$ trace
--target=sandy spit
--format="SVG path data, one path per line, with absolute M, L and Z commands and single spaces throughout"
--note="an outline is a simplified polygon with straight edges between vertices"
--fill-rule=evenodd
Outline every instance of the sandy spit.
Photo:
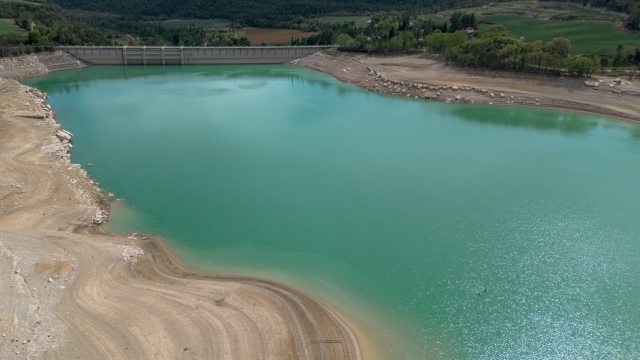
M 120 236 L 106 234 L 101 225 L 108 217 L 109 209 L 105 194 L 78 164 L 73 164 L 67 151 L 72 146 L 57 136 L 60 130 L 54 113 L 43 103 L 47 95 L 9 79 L 0 79 L 0 359 L 326 359 L 361 359 L 360 349 L 353 332 L 340 317 L 316 299 L 287 285 L 250 277 L 220 276 L 197 273 L 184 268 L 149 235 L 135 234 Z
M 353 84 L 368 91 L 440 102 L 487 105 L 528 106 L 570 110 L 595 114 L 640 122 L 640 83 L 638 79 L 620 78 L 619 84 L 613 82 L 618 78 L 605 76 L 581 77 L 560 77 L 548 75 L 463 68 L 445 63 L 441 57 L 424 53 L 405 55 L 372 55 L 361 53 L 351 53 L 328 51 L 316 53 L 304 58 L 292 61 L 286 64 L 304 67 L 326 73 L 341 81 Z M 588 86 L 584 82 L 596 82 L 599 86 Z

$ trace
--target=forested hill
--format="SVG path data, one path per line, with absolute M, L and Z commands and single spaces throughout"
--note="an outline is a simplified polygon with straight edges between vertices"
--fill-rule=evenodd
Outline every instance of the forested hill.
M 299 15 L 308 18 L 327 15 L 357 15 L 382 11 L 411 11 L 422 13 L 445 10 L 452 8 L 461 8 L 488 4 L 492 0 L 49 0 L 49 2 L 58 4 L 65 8 L 77 9 L 90 11 L 153 17 L 160 19 L 181 18 L 221 18 L 235 21 L 241 24 L 260 27 L 274 26 L 278 22 L 289 21 Z

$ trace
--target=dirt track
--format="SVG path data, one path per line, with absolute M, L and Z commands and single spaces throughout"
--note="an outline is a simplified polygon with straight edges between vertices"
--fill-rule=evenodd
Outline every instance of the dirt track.
M 576 77 L 560 77 L 548 75 L 470 69 L 445 64 L 440 57 L 424 53 L 409 55 L 371 55 L 360 53 L 334 53 L 333 54 L 319 53 L 294 61 L 288 64 L 305 67 L 326 73 L 341 81 L 351 83 L 369 91 L 436 101 L 491 105 L 525 106 L 555 108 L 586 112 L 631 120 L 640 121 L 640 84 L 638 80 L 622 79 L 622 84 L 608 87 L 614 78 L 603 76 L 596 76 L 592 78 Z M 585 86 L 584 81 L 595 81 L 604 80 L 598 87 Z
M 7 359 L 314 359 L 361 359 L 360 350 L 353 332 L 334 312 L 310 296 L 286 285 L 254 278 L 198 274 L 183 268 L 166 253 L 151 236 L 136 234 L 117 236 L 104 234 L 96 214 L 108 211 L 103 194 L 80 167 L 69 162 L 65 147 L 53 134 L 57 132 L 53 113 L 43 103 L 43 94 L 10 80 L 0 81 L 0 335 L 0 359 Z

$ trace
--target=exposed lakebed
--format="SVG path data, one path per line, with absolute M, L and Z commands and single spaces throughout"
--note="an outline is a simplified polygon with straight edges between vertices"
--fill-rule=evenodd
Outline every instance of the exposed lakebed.
M 538 109 L 446 104 L 370 93 L 310 70 L 283 66 L 194 66 L 190 67 L 94 67 L 62 71 L 21 82 L 46 91 L 64 129 L 74 133 L 73 163 L 96 165 L 85 169 L 107 190 L 126 200 L 113 215 L 109 225 L 115 232 L 147 232 L 160 235 L 187 265 L 204 270 L 270 278 L 293 284 L 324 300 L 364 331 L 382 359 L 467 358 L 635 358 L 640 356 L 640 256 L 640 125 L 576 113 Z

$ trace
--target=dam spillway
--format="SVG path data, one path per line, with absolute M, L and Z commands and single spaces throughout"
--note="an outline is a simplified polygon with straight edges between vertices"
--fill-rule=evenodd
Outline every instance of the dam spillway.
M 60 49 L 67 52 L 76 57 L 96 65 L 202 65 L 225 64 L 278 64 L 304 57 L 334 46 L 279 46 L 257 47 L 196 47 L 174 46 L 120 46 L 116 47 L 108 46 L 61 46 Z

